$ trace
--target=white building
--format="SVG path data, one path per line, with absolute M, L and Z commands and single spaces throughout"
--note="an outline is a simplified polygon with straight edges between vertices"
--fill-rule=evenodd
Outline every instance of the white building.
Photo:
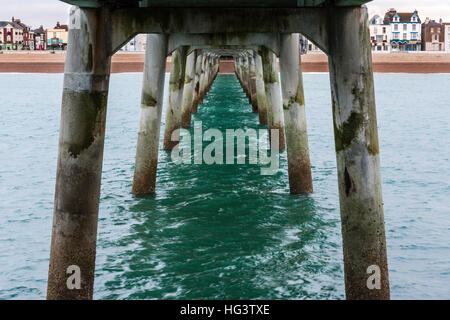
M 136 52 L 145 51 L 146 43 L 146 34 L 139 34 L 134 37 L 125 45 L 121 48 L 121 51 L 134 52 Z
M 389 23 L 385 23 L 383 17 L 382 19 L 379 15 L 375 15 L 370 19 L 369 24 L 370 33 L 372 49 L 373 52 L 379 52 L 386 53 L 390 52 L 391 32 L 391 28 Z
M 421 51 L 421 44 L 422 40 L 421 33 L 421 22 L 417 10 L 410 13 L 402 13 L 398 12 L 394 9 L 390 9 L 386 14 L 384 18 L 384 23 L 390 25 L 391 33 L 391 38 L 390 43 L 391 47 L 391 51 L 398 52 L 398 51 L 405 52 L 414 52 Z
M 17 49 L 23 45 L 23 28 L 19 25 L 13 22 L 5 21 L 0 21 L 0 45 L 2 49 L 6 50 Z
M 450 53 L 450 22 L 449 24 L 445 24 L 445 51 Z

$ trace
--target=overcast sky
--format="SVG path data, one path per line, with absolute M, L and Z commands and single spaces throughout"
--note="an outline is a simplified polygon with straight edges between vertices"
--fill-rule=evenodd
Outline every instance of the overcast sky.
M 36 27 L 42 25 L 46 28 L 52 27 L 59 21 L 66 24 L 68 20 L 68 5 L 58 0 L 15 0 L 11 1 L 1 0 L 0 20 L 11 20 L 12 16 L 19 18 L 26 24 Z M 374 0 L 368 4 L 370 15 L 375 13 L 380 14 L 384 14 L 387 9 L 391 8 L 395 8 L 399 11 L 411 11 L 417 9 L 422 20 L 428 17 L 435 19 L 443 18 L 445 21 L 450 22 L 450 0 Z

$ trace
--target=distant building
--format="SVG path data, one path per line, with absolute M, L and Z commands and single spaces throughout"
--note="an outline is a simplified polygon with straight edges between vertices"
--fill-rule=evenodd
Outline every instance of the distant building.
M 369 24 L 371 43 L 373 53 L 374 52 L 381 52 L 386 53 L 390 52 L 391 44 L 391 30 L 390 23 L 382 18 L 377 14 L 370 19 Z
M 6 50 L 17 50 L 22 48 L 24 44 L 24 28 L 20 25 L 14 22 L 14 19 L 13 17 L 11 22 L 8 21 L 0 21 L 0 45 L 1 49 Z
M 43 27 L 44 26 L 40 26 L 40 28 L 33 30 L 34 42 L 34 50 L 46 50 L 47 46 L 46 36 L 46 32 Z
M 308 39 L 304 36 L 300 34 L 299 37 L 299 45 L 300 53 L 302 54 L 306 54 L 308 49 Z
M 58 21 L 57 24 L 53 29 L 47 29 L 46 32 L 47 49 L 56 50 L 65 50 L 67 46 L 68 38 L 68 26 L 66 25 L 61 25 Z
M 430 20 L 428 17 L 422 25 L 422 49 L 425 51 L 445 51 L 445 26 L 442 22 L 442 19 L 439 23 L 434 20 Z
M 33 32 L 30 27 L 22 23 L 20 19 L 15 19 L 13 16 L 12 21 L 13 23 L 18 26 L 21 31 L 22 39 L 21 48 L 31 50 L 34 48 L 34 39 Z
M 134 52 L 138 52 L 145 51 L 146 43 L 146 35 L 144 34 L 139 34 L 134 37 L 126 44 L 121 48 L 121 51 Z
M 306 44 L 307 52 L 310 53 L 323 53 L 323 51 L 313 43 L 312 42 L 308 40 Z
M 450 53 L 450 23 L 445 23 L 445 51 Z
M 421 51 L 422 44 L 421 33 L 421 22 L 417 10 L 410 13 L 404 13 L 398 12 L 394 9 L 390 9 L 385 15 L 383 23 L 390 25 L 391 33 L 391 38 L 390 43 L 392 52 L 414 52 Z

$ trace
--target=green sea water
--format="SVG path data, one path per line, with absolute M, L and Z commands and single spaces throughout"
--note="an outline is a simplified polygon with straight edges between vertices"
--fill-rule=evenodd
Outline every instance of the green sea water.
M 305 89 L 312 168 L 315 192 L 310 195 L 289 195 L 286 153 L 280 154 L 280 170 L 273 176 L 261 176 L 259 165 L 216 165 L 174 164 L 168 152 L 160 150 L 156 194 L 142 199 L 131 196 L 142 74 L 113 74 L 110 87 L 98 232 L 95 291 L 94 298 L 100 299 L 344 299 L 344 287 L 339 208 L 328 74 L 305 74 Z M 393 298 L 450 298 L 450 245 L 449 186 L 450 96 L 450 77 L 446 75 L 422 75 L 380 74 L 375 77 L 391 288 Z M 45 297 L 49 254 L 62 82 L 62 75 L 0 74 L 1 117 L 0 124 L 0 299 L 41 299 Z M 262 129 L 234 75 L 219 75 L 192 121 L 202 121 L 203 129 Z

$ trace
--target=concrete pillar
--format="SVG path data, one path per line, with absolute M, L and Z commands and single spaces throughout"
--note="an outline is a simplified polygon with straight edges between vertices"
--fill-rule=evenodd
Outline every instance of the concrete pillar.
M 200 82 L 199 87 L 200 85 L 199 92 L 199 96 L 198 103 L 201 104 L 203 103 L 203 99 L 205 95 L 205 89 L 206 75 L 207 71 L 206 70 L 207 54 L 204 54 L 202 57 L 201 69 L 200 78 Z
M 209 91 L 211 84 L 213 73 L 213 57 L 210 55 L 208 55 L 207 64 L 207 69 L 205 85 L 205 89 L 204 96 L 206 96 Z
M 243 56 L 240 55 L 238 58 L 238 77 L 239 83 L 244 92 L 245 92 L 243 81 L 244 77 L 244 60 Z
M 250 51 L 248 55 L 249 67 L 249 85 L 248 83 L 249 89 L 248 87 L 249 93 L 249 101 L 252 106 L 252 112 L 256 113 L 257 112 L 258 112 L 257 100 L 256 91 L 256 76 L 255 63 L 252 50 Z
M 274 53 L 270 51 L 266 48 L 262 46 L 260 53 L 262 59 L 263 71 L 263 75 L 267 100 L 267 120 L 269 129 L 279 129 L 279 149 L 282 150 L 285 148 L 284 125 L 283 118 L 283 113 L 281 104 L 280 87 L 278 74 L 277 59 Z
M 256 88 L 257 106 L 258 104 L 259 121 L 261 125 L 267 125 L 267 104 L 265 91 L 265 87 L 263 75 L 263 70 L 261 56 L 256 52 L 254 52 L 255 68 L 255 75 L 256 79 L 255 84 Z
M 280 66 L 281 82 L 283 101 L 284 120 L 286 135 L 286 144 L 288 163 L 288 167 L 290 190 L 291 194 L 297 194 L 312 193 L 313 189 L 307 131 L 305 105 L 303 85 L 302 70 L 299 47 L 299 34 L 280 34 Z
M 193 102 L 194 90 L 195 82 L 194 84 L 195 76 L 195 65 L 197 57 L 197 50 L 193 50 L 188 56 L 186 60 L 186 65 L 185 80 L 184 85 L 182 102 L 181 119 L 181 125 L 184 127 L 190 127 L 192 110 L 193 108 Z
M 149 194 L 155 191 L 160 131 L 162 109 L 163 105 L 165 72 L 168 42 L 167 35 L 161 34 L 148 34 L 147 40 L 142 93 L 138 136 L 136 152 L 136 158 L 132 192 L 134 194 Z
M 195 83 L 193 97 L 193 103 L 192 112 L 195 113 L 198 111 L 199 98 L 200 92 L 200 84 L 201 70 L 202 66 L 201 64 L 203 60 L 203 55 L 199 52 L 196 59 L 195 68 Z
M 56 180 L 54 209 L 47 295 L 47 299 L 92 299 L 93 295 L 98 213 L 105 131 L 105 126 L 110 68 L 110 41 L 111 34 L 107 28 L 109 17 L 107 9 L 80 9 L 72 6 L 71 11 L 67 56 L 65 67 L 64 84 L 61 113 L 58 160 Z
M 242 81 L 241 85 L 247 97 L 248 97 L 248 88 L 247 90 L 248 84 L 248 58 L 246 54 L 245 53 L 242 57 L 242 68 L 241 66 L 242 72 L 242 77 L 241 81 Z
M 347 8 L 334 8 L 329 17 L 330 28 L 329 60 L 335 140 L 343 240 L 345 282 L 347 299 L 389 299 L 390 295 L 381 182 L 379 150 L 373 75 L 367 8 L 349 7 Z M 373 287 L 379 283 L 379 288 Z
M 235 73 L 239 83 L 241 86 L 242 88 L 241 73 L 241 58 L 242 57 L 238 56 L 236 57 L 235 58 Z
M 187 48 L 185 45 L 175 50 L 172 55 L 172 61 L 169 85 L 169 100 L 166 109 L 164 141 L 164 150 L 172 150 L 178 143 L 177 138 L 175 142 L 171 140 L 173 132 L 181 128 L 181 108 L 185 76 L 185 68 L 186 64 Z

